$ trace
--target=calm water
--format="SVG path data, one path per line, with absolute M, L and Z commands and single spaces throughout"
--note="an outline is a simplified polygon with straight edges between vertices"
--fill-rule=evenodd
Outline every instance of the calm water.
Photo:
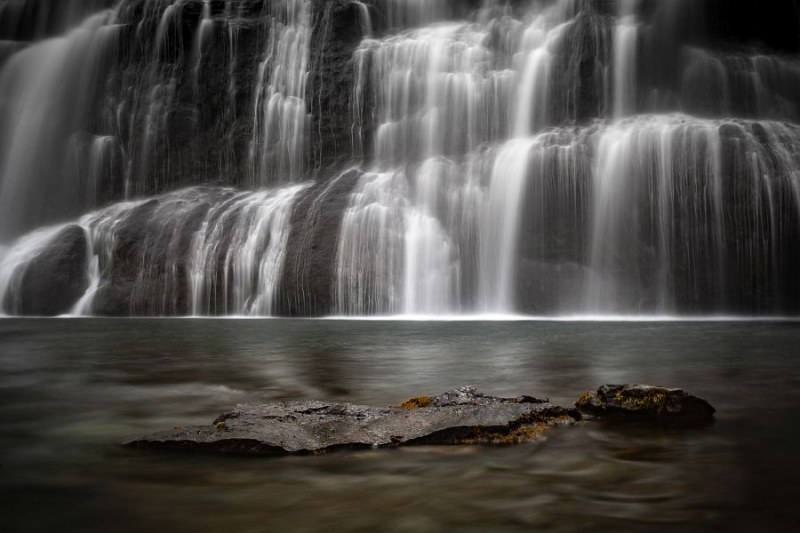
M 4 531 L 450 531 L 789 530 L 800 517 L 796 503 L 800 437 L 796 411 L 800 403 L 800 323 L 623 323 L 471 322 L 467 323 L 221 320 L 4 320 L 0 322 L 0 503 Z M 671 430 L 587 424 L 554 432 L 546 442 L 507 448 L 421 448 L 280 459 L 221 458 L 129 451 L 118 446 L 126 438 L 179 425 L 207 423 L 237 402 L 282 399 L 335 399 L 384 405 L 418 394 L 438 393 L 459 385 L 474 384 L 486 392 L 501 395 L 535 394 L 566 404 L 583 392 L 608 382 L 639 382 L 678 386 L 707 399 L 719 410 L 715 425 L 701 430 Z

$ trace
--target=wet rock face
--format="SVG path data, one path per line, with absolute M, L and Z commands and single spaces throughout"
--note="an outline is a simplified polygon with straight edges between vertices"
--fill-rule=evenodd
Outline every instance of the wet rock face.
M 332 402 L 299 401 L 237 406 L 234 410 L 219 417 L 211 425 L 186 428 L 149 436 L 127 443 L 128 447 L 258 455 L 312 454 L 341 449 L 381 448 L 412 445 L 509 444 L 537 440 L 551 427 L 573 423 L 581 417 L 578 413 L 533 397 L 499 398 L 482 394 L 471 387 L 462 387 L 438 396 L 414 398 L 394 407 L 374 407 Z
M 22 277 L 19 314 L 34 316 L 53 316 L 68 313 L 76 302 L 84 293 L 88 285 L 86 276 L 87 250 L 87 242 L 84 230 L 78 226 L 67 226 L 54 237 L 50 245 L 28 265 Z
M 360 170 L 352 169 L 328 180 L 322 181 L 310 189 L 307 194 L 298 201 L 293 210 L 287 255 L 283 271 L 276 308 L 276 315 L 292 317 L 316 317 L 336 314 L 334 287 L 340 229 L 345 212 L 350 202 L 352 191 L 363 174 Z
M 645 385 L 604 385 L 595 392 L 586 393 L 575 403 L 575 407 L 583 414 L 608 419 L 632 419 L 646 421 L 657 421 L 687 423 L 710 423 L 716 410 L 706 401 L 686 393 L 682 389 L 657 387 Z

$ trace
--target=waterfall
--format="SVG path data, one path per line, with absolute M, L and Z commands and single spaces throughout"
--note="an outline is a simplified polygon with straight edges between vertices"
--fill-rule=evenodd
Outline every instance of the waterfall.
M 778 123 L 704 120 L 681 116 L 657 116 L 628 120 L 609 127 L 597 139 L 597 162 L 594 171 L 593 228 L 590 275 L 586 293 L 587 311 L 609 313 L 674 312 L 677 284 L 702 297 L 715 310 L 724 311 L 727 284 L 749 285 L 755 282 L 747 279 L 729 280 L 730 270 L 744 272 L 760 266 L 763 285 L 777 284 L 774 271 L 783 223 L 795 224 L 800 214 L 800 205 L 797 201 L 798 173 L 797 158 L 789 155 L 798 139 L 799 128 Z M 735 241 L 735 251 L 725 245 Z M 774 150 L 775 157 L 764 150 Z
M 533 8 L 524 21 L 509 17 L 507 11 L 486 9 L 477 23 L 436 23 L 387 36 L 381 40 L 366 38 L 355 53 L 354 128 L 358 145 L 363 147 L 370 124 L 374 124 L 371 164 L 376 172 L 363 178 L 364 188 L 355 193 L 341 230 L 337 283 L 339 312 L 347 314 L 380 313 L 433 314 L 470 312 L 513 313 L 517 308 L 514 295 L 519 234 L 532 149 L 537 142 L 533 136 L 559 117 L 552 108 L 560 101 L 565 113 L 575 112 L 570 99 L 558 94 L 563 88 L 573 91 L 580 83 L 577 71 L 557 72 L 578 42 L 592 42 L 590 53 L 604 55 L 602 21 L 576 18 L 573 2 L 559 2 L 551 6 Z M 380 205 L 380 223 L 371 219 Z M 500 149 L 486 149 L 489 145 L 504 142 Z M 381 261 L 372 261 L 377 248 Z
M 508 1 L 382 0 L 240 2 L 235 0 L 0 0 L 0 307 L 9 314 L 190 315 L 562 315 L 800 314 L 800 151 L 800 47 L 782 24 L 771 31 L 741 24 L 742 8 L 711 0 L 669 2 L 565 0 Z M 764 8 L 758 20 L 785 15 L 792 10 Z
M 74 213 L 94 203 L 95 191 L 79 168 L 66 168 L 70 152 L 86 142 L 78 133 L 84 125 L 92 100 L 97 66 L 102 60 L 102 54 L 115 38 L 115 31 L 106 25 L 112 14 L 107 11 L 91 17 L 64 36 L 47 39 L 29 47 L 10 57 L 0 72 L 0 198 L 0 240 L 10 239 L 42 223 Z

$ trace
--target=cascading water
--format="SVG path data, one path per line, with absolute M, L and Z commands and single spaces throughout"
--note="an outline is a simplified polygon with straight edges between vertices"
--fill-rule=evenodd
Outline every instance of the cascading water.
M 81 134 L 92 100 L 97 68 L 103 60 L 103 53 L 116 38 L 116 30 L 107 24 L 114 14 L 103 12 L 89 18 L 64 36 L 43 40 L 11 56 L 0 71 L 0 234 L 0 241 L 16 236 L 45 220 L 72 214 L 96 202 L 96 188 L 84 164 L 67 165 L 67 161 L 81 163 L 85 157 L 70 158 L 70 154 L 83 154 L 95 144 L 97 137 Z
M 638 31 L 638 22 L 636 18 L 638 0 L 620 0 L 619 11 L 619 20 L 615 31 L 614 48 L 614 116 L 618 118 L 630 115 L 636 111 L 636 90 L 637 78 L 636 73 Z
M 273 7 L 273 13 L 269 33 L 268 47 L 258 71 L 254 109 L 254 132 L 250 155 L 253 167 L 252 184 L 262 186 L 289 181 L 302 180 L 304 176 L 309 117 L 305 100 L 311 37 L 309 0 L 278 0 Z
M 296 196 L 307 186 L 299 185 L 275 191 L 240 192 L 229 189 L 192 189 L 169 194 L 155 199 L 118 204 L 83 217 L 74 225 L 61 225 L 38 231 L 21 239 L 6 253 L 0 266 L 0 296 L 8 313 L 19 309 L 26 289 L 25 274 L 66 228 L 77 226 L 86 237 L 82 296 L 68 312 L 75 315 L 89 314 L 99 306 L 109 305 L 105 300 L 113 296 L 110 284 L 124 282 L 131 285 L 122 309 L 112 309 L 110 314 L 156 315 L 183 314 L 205 315 L 222 314 L 251 315 L 269 315 L 275 302 L 275 292 L 286 252 L 289 229 L 288 218 Z M 187 283 L 191 291 L 183 290 Z
M 307 315 L 606 314 L 800 314 L 800 180 L 800 49 L 757 29 L 735 42 L 725 21 L 735 11 L 710 0 L 668 2 L 568 0 L 459 2 L 444 0 L 271 1 L 137 0 L 49 3 L 45 0 L 0 0 L 0 303 L 6 313 Z M 64 294 L 45 304 L 46 292 Z
M 295 197 L 305 187 L 301 185 L 274 191 L 240 194 L 211 209 L 194 236 L 189 255 L 192 315 L 223 314 L 256 315 L 268 316 L 272 314 L 278 281 L 282 272 L 289 233 L 289 218 Z
M 556 90 L 564 88 L 575 93 L 581 82 L 575 71 L 555 72 L 567 62 L 577 36 L 583 41 L 588 27 L 591 53 L 605 55 L 602 20 L 575 18 L 573 2 L 563 2 L 530 11 L 522 20 L 511 17 L 508 10 L 494 6 L 483 10 L 475 23 L 436 23 L 377 40 L 366 39 L 356 52 L 355 128 L 362 143 L 366 120 L 376 124 L 371 154 L 374 168 L 394 178 L 376 181 L 371 173 L 363 178 L 369 189 L 387 187 L 381 194 L 355 195 L 352 209 L 367 216 L 371 207 L 379 209 L 388 235 L 377 231 L 367 220 L 342 227 L 338 284 L 340 312 L 360 314 L 377 310 L 363 308 L 363 301 L 388 302 L 376 311 L 416 314 L 437 314 L 466 312 L 513 313 L 519 226 L 535 134 L 558 118 Z M 393 259 L 385 264 L 395 272 L 375 273 L 370 283 L 358 283 L 344 275 L 361 263 L 380 270 L 382 262 L 370 262 L 374 249 L 388 249 Z M 569 115 L 570 95 L 559 100 Z M 373 108 L 365 112 L 361 105 L 369 98 Z M 497 148 L 489 148 L 514 134 L 514 138 Z

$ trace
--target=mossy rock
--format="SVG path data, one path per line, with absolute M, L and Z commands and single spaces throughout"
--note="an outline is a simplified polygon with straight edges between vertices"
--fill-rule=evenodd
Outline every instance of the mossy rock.
M 429 407 L 431 404 L 431 396 L 420 396 L 418 397 L 411 398 L 403 402 L 397 406 L 398 408 L 411 410 L 416 409 Z
M 604 385 L 595 392 L 584 393 L 575 403 L 575 407 L 583 414 L 606 419 L 632 419 L 671 422 L 700 423 L 708 423 L 712 421 L 715 410 L 707 401 L 688 394 L 681 389 L 660 387 L 645 385 Z

